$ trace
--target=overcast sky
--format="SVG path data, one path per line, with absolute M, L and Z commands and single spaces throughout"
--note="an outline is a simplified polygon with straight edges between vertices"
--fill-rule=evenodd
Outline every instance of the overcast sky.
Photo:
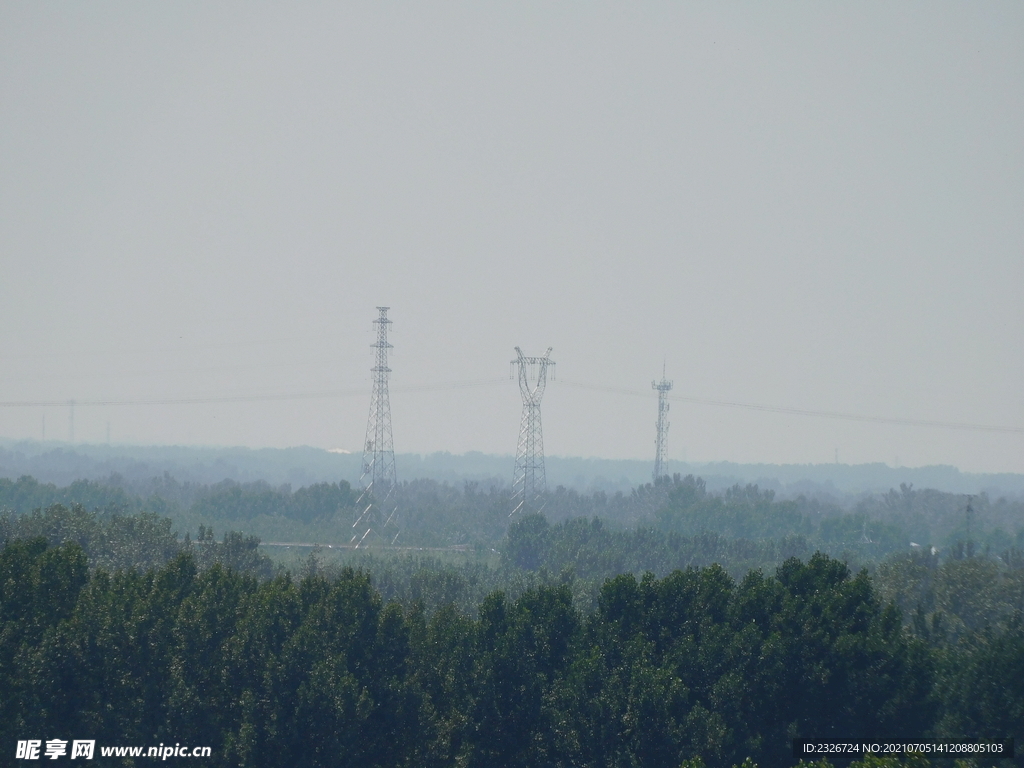
M 969 471 L 1024 471 L 1024 3 L 1002 3 L 111 3 L 3 2 L 0 13 L 0 437 L 68 439 L 69 407 L 22 403 L 75 401 L 75 440 L 149 443 L 360 448 L 367 423 L 375 305 L 391 306 L 393 439 L 398 452 L 515 453 L 522 402 L 508 369 L 516 346 L 535 356 L 551 345 L 557 366 L 542 405 L 547 454 L 652 459 L 657 400 L 650 383 L 664 371 L 673 382 L 669 459 L 788 463 L 952 464 Z M 1017 428 L 1006 433 L 799 415 L 693 401 L 713 401 L 888 419 Z M 91 406 L 90 401 L 162 400 L 218 401 Z

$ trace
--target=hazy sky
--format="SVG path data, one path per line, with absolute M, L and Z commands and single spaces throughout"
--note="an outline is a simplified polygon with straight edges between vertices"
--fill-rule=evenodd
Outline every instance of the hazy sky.
M 1024 471 L 1024 3 L 1003 3 L 110 3 L 0 3 L 0 424 L 2 437 L 69 438 L 68 407 L 9 405 L 75 399 L 76 440 L 127 442 L 269 446 L 310 445 L 360 450 L 367 422 L 375 305 L 391 306 L 393 436 L 398 452 L 515 453 L 522 405 L 508 374 L 515 346 L 538 356 L 550 345 L 558 368 L 542 403 L 547 454 L 653 458 L 656 399 L 650 382 L 665 369 L 678 397 L 897 419 L 1018 428 L 1003 432 L 885 424 L 673 401 L 668 458 L 793 463 L 850 463 L 953 464 L 969 471 Z M 86 402 L 232 398 L 236 401 L 96 406 Z

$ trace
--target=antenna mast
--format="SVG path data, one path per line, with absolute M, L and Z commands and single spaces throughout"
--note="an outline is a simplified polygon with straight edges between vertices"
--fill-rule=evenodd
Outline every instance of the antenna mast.
M 369 412 L 360 483 L 364 489 L 357 503 L 357 510 L 362 510 L 353 526 L 354 530 L 353 542 L 359 547 L 373 531 L 393 544 L 398 538 L 396 493 L 397 481 L 393 443 L 390 404 L 388 388 L 388 376 L 391 371 L 387 364 L 388 350 L 393 347 L 388 341 L 388 328 L 393 322 L 387 318 L 388 307 L 377 307 L 380 316 L 373 322 L 377 327 L 377 342 L 372 346 L 375 350 L 375 366 L 370 370 L 373 374 L 373 387 Z
M 672 389 L 673 383 L 665 378 L 665 369 L 663 364 L 663 376 L 660 383 L 652 381 L 652 388 L 658 391 L 658 418 L 656 424 L 657 431 L 656 442 L 656 453 L 653 478 L 656 485 L 663 475 L 663 463 L 665 455 L 667 433 L 670 425 L 667 418 L 669 407 L 666 394 Z
M 543 506 L 542 498 L 546 489 L 541 416 L 540 406 L 546 385 L 548 368 L 553 368 L 555 364 L 549 357 L 553 348 L 548 348 L 545 354 L 539 357 L 525 357 L 520 348 L 516 347 L 517 359 L 510 361 L 513 367 L 518 366 L 518 380 L 523 402 L 523 408 L 512 490 L 512 510 L 510 517 L 518 512 L 539 511 Z

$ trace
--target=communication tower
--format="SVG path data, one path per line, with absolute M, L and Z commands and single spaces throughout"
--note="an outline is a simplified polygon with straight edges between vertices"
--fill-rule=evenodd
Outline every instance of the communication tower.
M 665 456 L 666 441 L 668 430 L 670 425 L 667 418 L 669 407 L 666 394 L 672 389 L 673 383 L 665 378 L 664 365 L 663 367 L 663 377 L 660 383 L 652 380 L 652 388 L 658 391 L 658 418 L 656 424 L 657 431 L 656 442 L 656 453 L 653 477 L 655 484 L 659 481 L 663 474 L 663 463 Z
M 387 316 L 388 307 L 377 307 L 380 316 L 373 322 L 377 327 L 377 341 L 372 346 L 375 350 L 375 365 L 372 369 L 373 383 L 360 481 L 363 491 L 357 502 L 357 510 L 362 510 L 353 526 L 355 530 L 352 540 L 358 548 L 373 533 L 393 544 L 398 537 L 396 496 L 397 484 L 388 383 L 388 376 L 391 371 L 387 364 L 388 350 L 393 347 L 388 341 L 388 329 L 392 322 Z
M 546 489 L 541 416 L 540 405 L 546 385 L 548 369 L 556 365 L 549 357 L 553 349 L 549 347 L 543 357 L 525 357 L 520 348 L 516 347 L 517 358 L 510 362 L 514 370 L 518 365 L 518 380 L 523 402 L 523 408 L 512 489 L 512 510 L 510 517 L 518 512 L 539 511 L 543 505 L 542 498 Z

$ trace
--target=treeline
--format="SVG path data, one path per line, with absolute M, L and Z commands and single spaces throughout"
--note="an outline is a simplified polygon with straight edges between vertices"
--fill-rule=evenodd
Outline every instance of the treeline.
M 676 476 L 638 487 L 630 494 L 581 493 L 560 487 L 545 494 L 543 514 L 552 525 L 596 517 L 608 531 L 634 531 L 640 550 L 644 536 L 717 537 L 716 551 L 735 558 L 738 568 L 781 562 L 751 551 L 752 543 L 768 542 L 780 552 L 801 556 L 819 550 L 860 563 L 877 563 L 892 552 L 907 550 L 912 544 L 946 551 L 960 541 L 972 541 L 980 549 L 999 553 L 1012 547 L 1024 549 L 1024 500 L 990 499 L 984 494 L 972 497 L 904 486 L 886 493 L 866 496 L 848 508 L 817 498 L 776 499 L 774 492 L 753 485 L 735 486 L 717 494 L 708 491 L 702 478 Z M 130 493 L 114 475 L 106 484 L 80 480 L 63 489 L 25 476 L 15 481 L 0 478 L 0 509 L 18 515 L 55 504 L 126 514 L 146 511 L 172 518 L 177 529 L 195 531 L 199 526 L 240 529 L 263 540 L 344 544 L 351 538 L 351 525 L 363 508 L 357 509 L 358 491 L 345 482 L 316 484 L 293 489 L 288 484 L 274 487 L 264 482 L 238 483 L 226 480 L 212 485 L 180 483 L 170 476 L 152 479 L 145 496 Z M 508 530 L 511 502 L 508 488 L 467 483 L 460 487 L 428 480 L 402 482 L 398 495 L 400 544 L 428 547 L 465 546 L 496 550 Z M 728 542 L 738 542 L 735 555 L 727 555 Z
M 960 542 L 942 557 L 929 551 L 916 551 L 894 554 L 878 565 L 872 574 L 881 600 L 895 604 L 901 609 L 911 631 L 935 645 L 953 646 L 960 642 L 972 642 L 988 631 L 1001 632 L 1024 611 L 1024 552 L 1014 547 L 997 555 L 981 553 L 969 543 Z
M 652 521 L 659 530 L 691 536 L 702 533 L 714 533 L 729 539 L 764 540 L 800 536 L 816 547 L 839 553 L 845 550 L 866 560 L 879 560 L 891 551 L 907 549 L 912 543 L 927 548 L 947 549 L 960 541 L 972 540 L 979 548 L 1000 551 L 1013 547 L 1024 548 L 1024 500 L 990 499 L 985 493 L 971 497 L 928 489 L 916 490 L 906 484 L 885 494 L 867 495 L 849 509 L 816 498 L 776 499 L 774 492 L 761 490 L 755 485 L 735 486 L 718 495 L 707 491 L 703 479 L 677 476 L 665 479 L 652 489 L 662 493 L 665 500 L 657 504 Z
M 598 583 L 621 573 L 642 574 L 649 571 L 661 577 L 674 570 L 720 564 L 734 576 L 741 577 L 751 570 L 762 568 L 771 570 L 789 557 L 807 558 L 816 550 L 804 536 L 791 535 L 776 539 L 760 539 L 732 538 L 718 533 L 705 531 L 688 535 L 641 526 L 624 530 L 607 527 L 602 520 L 579 518 L 552 525 L 543 515 L 527 515 L 512 525 L 501 545 L 501 563 L 508 568 L 570 575 L 575 578 Z
M 187 510 L 195 515 L 208 517 L 214 520 L 245 521 L 261 516 L 284 517 L 307 523 L 320 518 L 329 518 L 353 509 L 357 496 L 347 482 L 317 484 L 303 487 L 293 491 L 288 484 L 275 488 L 262 481 L 240 484 L 229 479 L 209 486 L 179 483 L 169 477 L 154 480 L 151 494 L 144 498 L 127 491 L 119 485 L 120 478 L 112 476 L 107 484 L 81 479 L 64 488 L 38 482 L 35 478 L 24 476 L 15 481 L 0 477 L 0 510 L 23 513 L 57 504 L 68 506 L 78 504 L 89 510 L 97 509 L 130 512 L 143 510 L 162 512 Z
M 792 738 L 1009 738 L 1024 721 L 1024 626 L 1019 615 L 978 642 L 943 649 L 903 630 L 898 609 L 881 604 L 867 574 L 852 575 L 844 564 L 823 555 L 787 560 L 772 577 L 754 571 L 738 582 L 717 566 L 673 572 L 662 579 L 621 575 L 604 583 L 594 611 L 577 610 L 568 584 L 530 587 L 516 599 L 494 591 L 469 616 L 448 605 L 428 615 L 419 604 L 384 603 L 367 573 L 348 569 L 331 578 L 318 574 L 260 579 L 217 565 L 202 570 L 188 551 L 147 572 L 89 569 L 87 555 L 76 543 L 55 547 L 38 538 L 10 542 L 0 553 L 0 741 L 11 749 L 16 739 L 87 737 L 101 744 L 178 743 L 213 747 L 211 765 L 510 766 L 675 766 L 698 756 L 711 767 L 735 765 L 749 757 L 765 768 L 792 764 Z
M 842 509 L 824 500 L 803 498 L 782 500 L 752 484 L 711 494 L 699 478 L 677 476 L 639 487 L 630 495 L 582 494 L 562 488 L 549 492 L 543 516 L 526 516 L 510 527 L 508 490 L 468 483 L 459 488 L 426 480 L 403 483 L 400 498 L 400 544 L 416 547 L 466 546 L 486 567 L 477 562 L 443 565 L 391 556 L 329 553 L 323 564 L 342 562 L 372 569 L 387 597 L 423 593 L 411 586 L 411 580 L 449 585 L 424 596 L 431 606 L 444 594 L 457 593 L 460 607 L 471 612 L 487 590 L 502 587 L 519 591 L 544 580 L 571 579 L 578 605 L 591 606 L 603 581 L 621 573 L 666 575 L 675 569 L 720 564 L 736 579 L 757 568 L 769 572 L 789 557 L 807 558 L 819 551 L 847 562 L 853 568 L 875 568 L 899 555 L 926 554 L 939 564 L 962 557 L 969 549 L 1002 574 L 1024 546 L 1024 504 L 1011 500 L 966 497 L 904 487 L 886 494 L 864 497 L 853 509 Z M 27 478 L 0 481 L 0 535 L 16 537 L 43 535 L 53 544 L 77 540 L 94 563 L 110 569 L 159 566 L 187 544 L 171 532 L 189 532 L 200 564 L 220 561 L 261 574 L 273 570 L 257 548 L 257 541 L 348 543 L 358 494 L 345 483 L 273 488 L 266 483 L 187 485 L 166 477 L 154 479 L 151 489 L 161 493 L 144 499 L 115 486 L 82 481 L 62 489 Z M 913 599 L 892 593 L 908 617 L 918 609 L 949 614 L 946 597 Z M 303 567 L 293 550 L 269 550 L 287 567 Z M 979 605 L 1014 605 L 1012 598 L 1000 594 Z M 58 498 L 63 511 L 51 513 L 45 505 Z M 222 541 L 209 542 L 212 528 L 222 533 Z M 936 580 L 940 593 L 948 580 Z
M 240 528 L 269 540 L 346 543 L 351 536 L 350 526 L 358 515 L 356 504 L 360 494 L 346 482 L 313 484 L 293 490 L 288 484 L 275 487 L 263 481 L 240 483 L 229 480 L 210 485 L 182 483 L 167 475 L 145 484 L 146 495 L 134 494 L 116 474 L 103 483 L 81 479 L 64 488 L 26 476 L 15 480 L 0 478 L 0 510 L 16 516 L 57 504 L 126 515 L 146 511 L 171 518 L 179 529 L 196 530 L 201 525 L 223 528 Z M 412 480 L 401 483 L 399 513 L 402 545 L 433 547 L 460 545 L 494 547 L 504 537 L 509 523 L 510 496 L 508 489 L 465 482 L 461 487 L 429 480 Z M 612 521 L 628 521 L 635 517 L 636 501 L 622 494 L 607 495 L 602 492 L 586 495 L 562 488 L 550 492 L 546 511 L 554 520 L 597 515 Z
M 193 515 L 231 521 L 249 520 L 261 516 L 290 518 L 302 523 L 309 523 L 321 518 L 332 518 L 339 515 L 350 516 L 358 496 L 344 480 L 339 483 L 321 483 L 300 488 L 294 491 L 288 486 L 274 488 L 262 481 L 243 485 L 230 481 L 224 481 L 199 494 L 190 511 Z
M 541 515 L 527 515 L 511 525 L 494 554 L 469 552 L 445 558 L 415 552 L 310 550 L 287 563 L 295 572 L 335 577 L 347 566 L 373 574 L 375 586 L 385 600 L 421 604 L 428 613 L 450 604 L 471 615 L 487 594 L 499 589 L 514 597 L 542 585 L 565 584 L 571 588 L 575 605 L 585 611 L 595 607 L 604 581 L 624 573 L 663 577 L 676 570 L 718 564 L 739 581 L 752 569 L 768 573 L 789 558 L 807 559 L 817 551 L 807 539 L 797 536 L 776 540 L 730 539 L 714 532 L 687 536 L 641 527 L 631 530 L 610 529 L 600 520 L 577 519 L 553 524 Z M 883 602 L 898 605 L 911 631 L 935 644 L 952 644 L 987 627 L 1002 628 L 1012 615 L 1024 610 L 1024 552 L 1014 547 L 996 554 L 969 542 L 960 542 L 942 552 L 921 548 L 895 551 L 871 566 L 872 579 Z M 51 547 L 74 542 L 82 548 L 92 569 L 143 571 L 162 566 L 181 553 L 191 553 L 202 570 L 216 563 L 262 579 L 284 570 L 285 564 L 274 565 L 260 547 L 260 538 L 230 530 L 217 539 L 212 528 L 201 524 L 196 532 L 182 537 L 172 530 L 172 520 L 150 513 L 125 514 L 58 505 L 23 515 L 0 514 L 0 543 L 43 536 Z M 844 551 L 841 558 L 850 566 L 856 559 Z
M 214 539 L 214 529 L 200 526 L 195 540 L 187 532 L 182 539 L 172 528 L 172 520 L 150 512 L 125 514 L 117 510 L 89 511 L 79 503 L 68 507 L 56 504 L 24 515 L 0 514 L 0 543 L 38 538 L 53 546 L 73 543 L 81 549 L 89 566 L 94 569 L 143 571 L 162 566 L 179 554 L 190 553 L 200 567 L 208 567 L 216 563 L 256 576 L 267 578 L 274 572 L 270 559 L 259 551 L 260 539 L 234 531 L 226 532 L 219 542 Z
M 919 601 L 930 612 L 935 601 L 926 595 L 927 587 L 910 587 L 947 561 L 985 562 L 993 584 L 997 572 L 1014 584 L 1024 556 L 1024 505 L 978 497 L 972 500 L 973 531 L 967 528 L 966 498 L 907 488 L 863 500 L 854 511 L 842 510 L 813 499 L 775 500 L 773 491 L 762 491 L 756 486 L 734 487 L 721 494 L 709 494 L 700 478 L 676 478 L 637 491 L 660 497 L 650 518 L 630 528 L 617 527 L 600 518 L 575 518 L 556 523 L 541 515 L 526 515 L 511 526 L 500 547 L 503 565 L 553 574 L 567 573 L 595 584 L 621 573 L 665 575 L 675 569 L 720 564 L 737 579 L 754 569 L 771 570 L 790 557 L 806 558 L 819 551 L 858 567 L 875 567 L 892 560 L 884 571 L 915 594 L 891 595 L 906 610 L 915 610 Z M 897 563 L 927 563 L 915 565 L 896 579 Z M 1012 536 L 993 524 L 1000 522 L 1016 532 Z
M 964 541 L 939 554 L 922 548 L 892 553 L 868 576 L 820 553 L 792 556 L 769 541 L 608 529 L 599 520 L 552 523 L 537 515 L 523 518 L 510 527 L 496 568 L 472 557 L 457 564 L 415 555 L 355 554 L 362 568 L 344 568 L 313 553 L 293 575 L 273 569 L 254 538 L 230 531 L 219 543 L 204 525 L 194 539 L 176 537 L 167 518 L 58 506 L 0 520 L 0 689 L 12 693 L 0 703 L 0 724 L 44 738 L 66 720 L 116 743 L 186 740 L 215 746 L 220 764 L 262 765 L 285 759 L 310 765 L 347 763 L 337 754 L 354 754 L 362 764 L 673 765 L 695 756 L 725 767 L 751 755 L 764 766 L 789 764 L 789 738 L 864 735 L 1008 738 L 1024 719 L 1024 555 L 1012 549 L 997 555 Z M 309 756 L 292 736 L 313 715 L 328 748 Z M 732 559 L 733 575 L 711 561 Z
M 51 483 L 41 483 L 31 476 L 23 476 L 16 480 L 0 477 L 0 512 L 20 514 L 60 504 L 69 507 L 79 504 L 88 510 L 116 510 L 124 513 L 140 511 L 143 505 L 142 500 L 115 484 L 103 484 L 87 480 L 77 480 L 65 487 L 59 487 Z

